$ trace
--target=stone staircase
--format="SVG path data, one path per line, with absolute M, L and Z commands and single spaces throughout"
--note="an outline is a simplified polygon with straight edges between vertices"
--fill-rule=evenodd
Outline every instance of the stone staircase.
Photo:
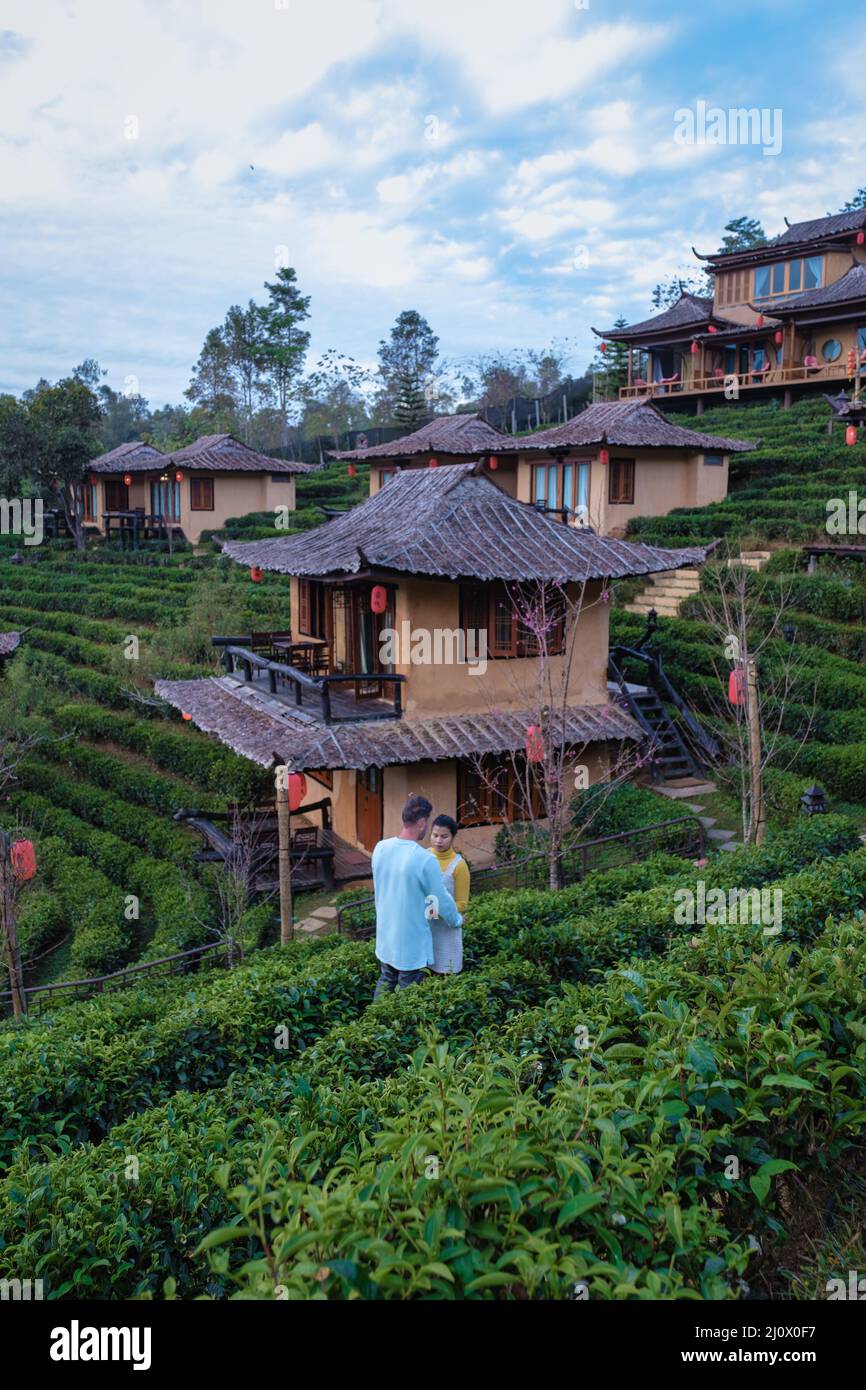
M 699 570 L 695 567 L 687 566 L 673 570 L 665 571 L 651 575 L 647 586 L 642 593 L 638 595 L 632 603 L 625 605 L 625 610 L 646 617 L 650 610 L 654 609 L 660 616 L 677 616 L 682 602 L 697 593 L 700 587 Z
M 740 556 L 732 558 L 727 562 L 729 567 L 738 565 L 759 572 L 771 557 L 771 551 L 741 551 Z

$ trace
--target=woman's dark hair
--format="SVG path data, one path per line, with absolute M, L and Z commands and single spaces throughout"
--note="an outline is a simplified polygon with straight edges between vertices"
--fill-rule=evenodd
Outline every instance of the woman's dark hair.
M 447 814 L 440 814 L 433 822 L 433 827 L 442 826 L 448 829 L 452 837 L 456 836 L 458 829 L 458 824 L 456 820 Z

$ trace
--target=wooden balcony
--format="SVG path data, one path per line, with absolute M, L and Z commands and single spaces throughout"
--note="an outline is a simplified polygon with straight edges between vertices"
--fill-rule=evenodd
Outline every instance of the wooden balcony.
M 680 382 L 645 382 L 619 388 L 620 399 L 685 397 L 715 393 L 723 396 L 726 386 L 736 381 L 740 391 L 771 387 L 786 387 L 793 384 L 814 383 L 817 387 L 825 383 L 844 381 L 849 375 L 846 363 L 841 361 L 831 364 L 820 364 L 817 368 L 800 365 L 788 367 L 777 367 L 745 373 L 719 374 L 692 377 Z
M 402 689 L 406 676 L 394 674 L 335 671 L 314 675 L 291 662 L 291 644 L 283 633 L 272 635 L 286 647 L 288 660 L 272 660 L 267 651 L 253 650 L 252 638 L 214 637 L 211 643 L 221 649 L 226 674 L 263 693 L 292 709 L 306 711 L 326 724 L 403 718 Z

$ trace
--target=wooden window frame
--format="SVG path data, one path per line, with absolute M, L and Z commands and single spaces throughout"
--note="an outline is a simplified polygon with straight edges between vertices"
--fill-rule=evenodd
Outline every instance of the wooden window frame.
M 541 792 L 535 781 L 531 787 L 531 810 L 520 805 L 523 795 L 523 775 L 522 754 L 484 754 L 480 760 L 456 759 L 456 776 L 457 784 L 456 807 L 458 824 L 462 827 L 505 824 L 544 817 L 544 810 Z M 492 786 L 493 778 L 498 775 L 501 779 L 501 787 Z M 470 805 L 470 799 L 474 800 L 474 809 Z
M 608 465 L 609 472 L 608 483 L 608 504 L 613 505 L 634 505 L 635 495 L 635 476 L 636 470 L 634 458 L 618 459 L 612 458 Z M 615 477 L 619 478 L 624 469 L 624 481 L 619 487 L 615 488 Z
M 331 590 L 319 581 L 311 579 L 298 579 L 298 629 L 299 635 L 331 641 L 333 632 L 333 611 Z
M 804 254 L 782 261 L 771 262 L 755 267 L 752 278 L 753 298 L 767 299 L 778 298 L 789 294 L 810 292 L 826 286 L 826 259 L 823 253 L 810 256 Z M 820 270 L 819 283 L 808 291 L 803 288 L 806 261 L 820 261 Z M 759 294 L 757 287 L 757 274 L 766 269 L 770 277 L 770 287 L 765 293 Z M 802 267 L 799 286 L 790 287 L 790 267 L 796 262 L 800 263 Z M 783 287 L 777 290 L 772 287 L 776 269 L 780 266 L 784 267 Z
M 86 522 L 96 522 L 98 519 L 98 499 L 97 484 L 84 483 L 83 488 L 83 520 Z
M 542 655 L 535 634 L 521 621 L 517 602 L 505 583 L 477 583 L 460 585 L 459 621 L 464 634 L 486 627 L 487 635 L 487 657 L 493 659 L 536 658 Z M 546 656 L 562 655 L 565 645 L 565 614 L 563 610 L 548 634 Z M 550 584 L 548 588 L 551 604 L 557 601 L 557 587 Z M 507 605 L 510 610 L 508 614 L 497 623 L 498 610 Z
M 190 510 L 200 512 L 214 511 L 214 478 L 204 478 L 190 477 Z M 209 497 L 209 502 L 202 503 L 198 500 L 199 494 L 199 489 L 204 489 L 205 495 Z

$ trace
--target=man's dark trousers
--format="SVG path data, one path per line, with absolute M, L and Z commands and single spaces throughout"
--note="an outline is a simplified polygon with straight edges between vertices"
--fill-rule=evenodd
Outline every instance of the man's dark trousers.
M 378 999 L 385 993 L 403 989 L 411 985 L 419 983 L 424 976 L 425 972 L 424 968 L 401 971 L 386 963 L 380 961 L 380 976 L 374 992 L 374 1000 Z

